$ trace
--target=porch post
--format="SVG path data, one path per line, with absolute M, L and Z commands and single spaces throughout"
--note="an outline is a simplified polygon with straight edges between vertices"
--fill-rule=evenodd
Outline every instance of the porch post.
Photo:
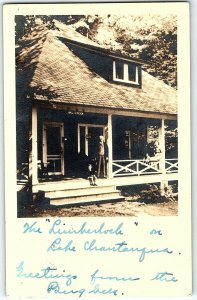
M 85 129 L 85 153 L 88 157 L 88 128 L 86 124 Z
M 163 119 L 161 119 L 161 125 L 159 135 L 160 145 L 161 153 L 160 162 L 162 174 L 166 174 L 165 163 L 165 120 Z M 160 184 L 160 188 L 163 194 L 165 192 L 165 188 L 168 186 L 168 182 L 164 180 L 162 180 Z
M 113 154 L 112 149 L 112 115 L 110 114 L 108 114 L 108 178 L 113 178 L 112 161 L 112 152 Z
M 161 168 L 162 174 L 165 174 L 166 173 L 165 168 L 165 120 L 163 119 L 161 119 L 161 124 L 159 138 L 161 154 L 160 161 L 161 159 Z
M 30 141 L 29 158 L 29 178 L 31 178 L 32 184 L 33 185 L 37 184 L 38 182 L 38 176 L 37 171 L 38 173 L 37 164 L 38 157 L 37 140 L 37 108 L 33 106 L 32 109 L 31 121 L 30 130 L 30 134 L 29 139 L 30 137 L 29 143 Z

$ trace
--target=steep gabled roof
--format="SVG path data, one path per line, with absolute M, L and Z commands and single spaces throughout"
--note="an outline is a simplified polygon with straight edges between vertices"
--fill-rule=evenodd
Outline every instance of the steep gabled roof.
M 45 27 L 41 26 L 29 36 L 23 40 L 24 45 L 17 55 L 18 76 L 17 83 L 17 93 L 28 95 L 36 100 L 50 101 L 63 103 L 84 105 L 96 107 L 101 107 L 119 109 L 167 114 L 177 114 L 177 96 L 176 90 L 150 75 L 146 72 L 142 71 L 142 89 L 132 87 L 119 85 L 109 82 L 90 69 L 86 63 L 75 54 L 60 40 L 55 31 L 50 31 Z M 59 36 L 68 36 L 69 40 L 78 40 L 79 43 L 84 43 L 87 39 L 69 28 L 63 32 L 58 31 Z

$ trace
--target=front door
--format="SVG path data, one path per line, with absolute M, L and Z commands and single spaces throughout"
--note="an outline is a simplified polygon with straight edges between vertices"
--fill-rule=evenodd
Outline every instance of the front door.
M 55 122 L 44 122 L 43 125 L 43 162 L 47 168 L 48 174 L 51 175 L 64 175 L 64 144 L 63 140 L 64 134 L 64 125 L 63 123 Z
M 98 154 L 99 136 L 105 136 L 105 126 L 103 125 L 83 124 L 79 124 L 78 131 L 78 152 L 87 155 L 89 158 L 96 157 Z

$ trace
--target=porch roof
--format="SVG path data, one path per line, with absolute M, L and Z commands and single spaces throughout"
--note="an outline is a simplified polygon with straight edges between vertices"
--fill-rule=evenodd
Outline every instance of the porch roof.
M 45 26 L 40 26 L 27 37 L 21 41 L 21 47 L 17 49 L 17 95 L 32 99 L 65 104 L 97 107 L 152 113 L 157 113 L 177 115 L 177 93 L 175 89 L 167 85 L 144 71 L 142 71 L 142 88 L 119 85 L 109 82 L 90 69 L 86 63 L 75 54 L 60 40 L 58 36 L 67 36 L 66 32 L 63 33 L 49 30 Z M 87 39 L 74 31 L 68 29 L 68 37 L 71 41 L 73 31 L 73 40 L 84 43 Z

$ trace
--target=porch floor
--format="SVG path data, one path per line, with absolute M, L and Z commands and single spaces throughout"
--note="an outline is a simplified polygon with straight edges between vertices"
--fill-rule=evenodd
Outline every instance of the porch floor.
M 168 174 L 155 174 L 139 176 L 117 177 L 109 179 L 109 178 L 102 178 L 97 179 L 97 185 L 100 186 L 106 187 L 107 186 L 116 186 L 114 187 L 122 186 L 135 185 L 142 184 L 155 183 L 163 181 L 173 181 L 178 180 L 178 173 L 172 173 Z M 86 179 L 82 178 L 74 179 L 70 178 L 66 179 L 64 177 L 64 179 L 56 181 L 50 181 L 40 182 L 32 187 L 33 193 L 36 193 L 41 190 L 44 191 L 48 191 L 67 190 L 85 188 L 90 187 L 89 181 Z

